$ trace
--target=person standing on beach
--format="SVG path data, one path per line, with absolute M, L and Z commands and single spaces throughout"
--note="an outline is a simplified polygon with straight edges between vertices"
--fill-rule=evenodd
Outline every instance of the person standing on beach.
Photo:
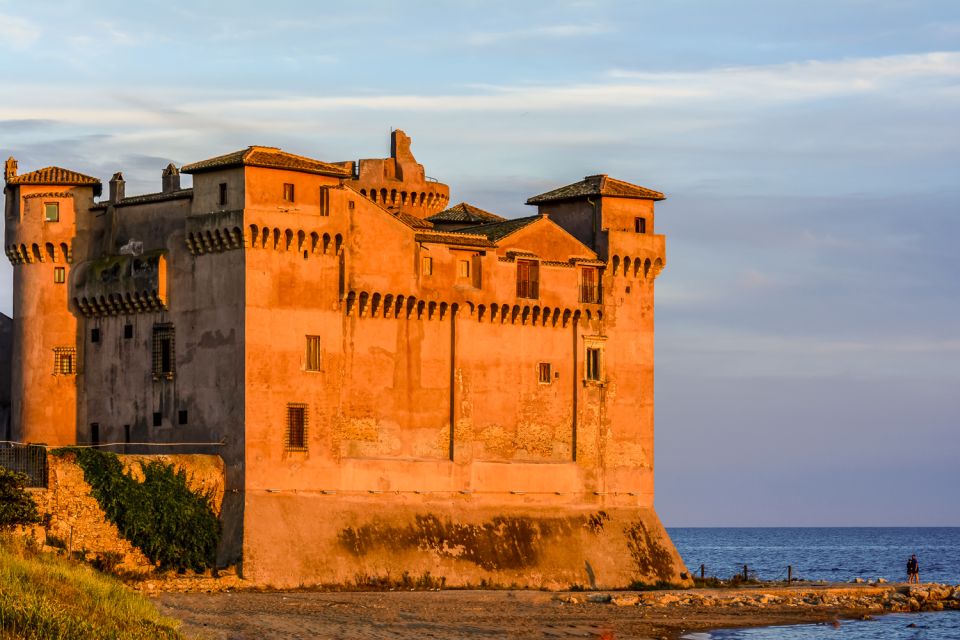
M 914 553 L 909 560 L 908 558 L 907 565 L 908 583 L 915 583 L 919 584 L 919 564 L 916 556 Z

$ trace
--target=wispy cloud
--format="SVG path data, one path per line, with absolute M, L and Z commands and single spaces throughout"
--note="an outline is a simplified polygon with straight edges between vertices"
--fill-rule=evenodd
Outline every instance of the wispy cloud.
M 530 39 L 558 39 L 587 37 L 612 32 L 612 27 L 596 24 L 560 24 L 556 25 L 546 25 L 514 30 L 489 32 L 477 32 L 466 35 L 465 42 L 475 46 L 485 46 L 500 43 L 507 40 Z
M 41 37 L 42 31 L 37 23 L 21 17 L 4 14 L 0 14 L 0 47 L 5 45 L 14 49 L 26 49 Z

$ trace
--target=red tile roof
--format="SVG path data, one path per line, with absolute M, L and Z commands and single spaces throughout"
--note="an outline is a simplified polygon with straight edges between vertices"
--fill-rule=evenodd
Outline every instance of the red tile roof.
M 101 181 L 96 178 L 56 166 L 51 166 L 27 173 L 11 177 L 7 183 L 12 185 L 100 185 Z
M 604 174 L 587 176 L 584 180 L 529 198 L 527 204 L 537 204 L 549 202 L 584 198 L 591 196 L 604 196 L 656 200 L 665 200 L 664 194 L 641 186 L 612 178 Z
M 450 222 L 462 223 L 460 222 L 473 223 L 498 222 L 506 220 L 504 218 L 464 202 L 462 202 L 427 218 L 431 222 L 437 223 Z
M 181 171 L 185 173 L 198 173 L 236 166 L 250 166 L 289 170 L 338 177 L 352 177 L 351 171 L 343 166 L 324 162 L 286 152 L 274 147 L 252 146 L 245 149 L 183 166 Z

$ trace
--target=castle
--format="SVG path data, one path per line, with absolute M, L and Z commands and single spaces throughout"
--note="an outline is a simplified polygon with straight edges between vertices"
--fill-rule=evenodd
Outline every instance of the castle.
M 261 145 L 163 171 L 161 192 L 127 196 L 122 173 L 114 174 L 103 199 L 101 180 L 55 166 L 21 174 L 13 158 L 5 163 L 5 252 L 15 268 L 11 424 L 13 440 L 51 445 L 119 443 L 113 450 L 150 453 L 166 442 L 178 451 L 221 455 L 226 467 L 221 564 L 239 563 L 246 579 L 277 586 L 353 583 L 360 576 L 433 575 L 450 585 L 507 584 L 554 587 L 688 581 L 686 570 L 654 511 L 654 283 L 665 262 L 664 236 L 655 234 L 654 205 L 663 194 L 600 174 L 528 199 L 537 214 L 509 220 L 464 202 L 451 207 L 448 186 L 428 177 L 412 155 L 408 136 L 397 130 L 389 158 L 327 163 Z M 192 188 L 181 187 L 181 173 L 192 174 Z

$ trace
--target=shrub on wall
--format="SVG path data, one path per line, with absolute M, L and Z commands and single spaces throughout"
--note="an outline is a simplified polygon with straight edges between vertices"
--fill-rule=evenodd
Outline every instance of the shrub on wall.
M 34 524 L 40 520 L 36 505 L 24 488 L 29 479 L 27 475 L 0 467 L 0 530 L 20 525 Z
M 185 471 L 159 461 L 140 463 L 144 481 L 139 482 L 125 473 L 121 461 L 115 454 L 91 449 L 66 449 L 57 451 L 74 453 L 94 496 L 110 521 L 116 525 L 122 535 L 162 569 L 169 569 L 202 571 L 213 566 L 220 535 L 220 523 L 212 508 L 210 495 L 198 495 L 190 490 Z

